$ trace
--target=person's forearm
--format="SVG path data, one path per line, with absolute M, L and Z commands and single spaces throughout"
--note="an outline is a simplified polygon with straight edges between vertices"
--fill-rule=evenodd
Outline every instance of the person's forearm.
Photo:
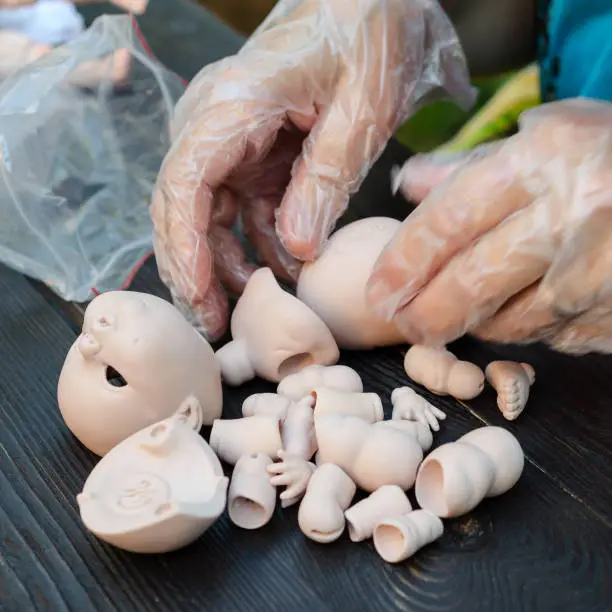
M 471 75 L 475 77 L 489 76 L 523 66 L 535 59 L 536 47 L 536 19 L 535 0 L 440 0 L 440 4 L 445 10 L 455 26 L 466 55 Z

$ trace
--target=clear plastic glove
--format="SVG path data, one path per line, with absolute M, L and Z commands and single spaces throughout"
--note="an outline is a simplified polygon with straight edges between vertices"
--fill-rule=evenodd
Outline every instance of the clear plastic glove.
M 505 343 L 543 341 L 564 352 L 612 352 L 612 104 L 579 99 L 544 105 L 522 114 L 519 134 L 461 157 L 418 156 L 409 161 L 398 177 L 404 193 L 411 198 L 424 198 L 382 254 L 369 281 L 368 298 L 372 307 L 383 316 L 396 320 L 409 342 L 444 345 L 468 332 L 482 338 Z
M 246 261 L 242 246 L 230 229 L 238 217 L 261 262 L 287 281 L 297 277 L 301 260 L 312 260 L 397 126 L 422 103 L 448 94 L 465 107 L 473 101 L 465 63 L 454 29 L 435 0 L 281 0 L 267 19 L 237 55 L 207 67 L 195 78 L 177 107 L 173 128 L 175 140 L 161 171 L 152 204 L 157 260 L 162 280 L 170 287 L 175 303 L 210 340 L 222 335 L 228 321 L 227 290 L 240 292 L 254 269 Z

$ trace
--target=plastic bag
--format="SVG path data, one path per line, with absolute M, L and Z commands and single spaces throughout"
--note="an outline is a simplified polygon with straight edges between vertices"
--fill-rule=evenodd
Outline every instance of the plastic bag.
M 170 121 L 174 105 L 185 89 L 182 80 L 151 57 L 130 16 L 102 16 L 82 35 L 8 76 L 0 84 L 0 262 L 42 281 L 65 300 L 86 301 L 99 292 L 123 287 L 137 266 L 152 250 L 152 225 L 148 210 L 153 186 L 164 156 L 170 145 Z

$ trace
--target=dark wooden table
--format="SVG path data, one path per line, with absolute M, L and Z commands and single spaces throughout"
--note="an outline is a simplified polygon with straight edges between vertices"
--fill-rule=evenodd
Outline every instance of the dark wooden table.
M 297 527 L 296 508 L 278 509 L 270 525 L 256 532 L 240 531 L 223 516 L 195 545 L 164 556 L 138 556 L 111 548 L 87 533 L 80 522 L 75 498 L 97 459 L 77 443 L 62 423 L 56 403 L 56 383 L 63 359 L 78 330 L 82 308 L 61 304 L 44 287 L 0 266 L 0 329 L 2 369 L 0 384 L 0 610 L 12 611 L 231 611 L 420 611 L 595 612 L 612 610 L 612 409 L 612 358 L 592 356 L 572 359 L 540 348 L 500 348 L 465 339 L 452 348 L 462 357 L 482 365 L 501 357 L 530 361 L 537 371 L 537 381 L 526 413 L 514 424 L 505 423 L 498 412 L 491 389 L 469 404 L 429 397 L 449 414 L 435 443 L 447 442 L 484 423 L 504 425 L 518 436 L 527 456 L 525 473 L 514 489 L 500 498 L 488 500 L 466 517 L 446 522 L 446 532 L 440 540 L 400 566 L 387 565 L 375 554 L 371 543 L 352 544 L 346 536 L 331 546 L 318 545 L 304 538 Z M 188 79 L 203 64 L 234 51 L 241 40 L 187 0 L 152 0 L 149 13 L 141 20 L 142 28 L 157 55 Z M 381 393 L 388 411 L 391 389 L 408 383 L 402 368 L 402 348 L 366 353 L 345 353 L 341 361 L 359 370 L 367 390 Z M 375 201 L 377 213 L 404 215 L 405 204 L 388 196 L 388 170 L 407 153 L 392 143 L 358 197 L 352 212 L 359 217 Z M 274 388 L 260 381 L 224 393 L 224 417 L 238 417 L 242 400 L 251 393 Z M 132 288 L 164 294 L 151 260 L 134 281 Z

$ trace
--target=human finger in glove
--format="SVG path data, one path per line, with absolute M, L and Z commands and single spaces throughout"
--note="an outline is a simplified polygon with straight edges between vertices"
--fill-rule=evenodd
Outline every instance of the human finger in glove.
M 261 261 L 284 279 L 296 279 L 301 261 L 313 259 L 393 132 L 419 105 L 445 92 L 465 106 L 470 104 L 473 97 L 462 52 L 453 27 L 435 0 L 281 0 L 268 18 L 237 55 L 204 68 L 187 89 L 176 110 L 172 147 L 162 166 L 152 202 L 155 250 L 161 278 L 170 287 L 176 304 L 209 339 L 216 339 L 225 331 L 228 315 L 227 291 L 240 293 L 253 269 L 232 229 L 237 219 Z
M 612 104 L 584 99 L 573 99 L 544 105 L 522 114 L 519 133 L 506 140 L 460 157 L 416 156 L 409 161 L 398 176 L 406 196 L 423 201 L 407 219 L 380 258 L 368 283 L 368 301 L 381 316 L 395 320 L 410 343 L 447 344 L 468 332 L 482 338 L 502 342 L 544 341 L 565 352 L 612 352 Z

